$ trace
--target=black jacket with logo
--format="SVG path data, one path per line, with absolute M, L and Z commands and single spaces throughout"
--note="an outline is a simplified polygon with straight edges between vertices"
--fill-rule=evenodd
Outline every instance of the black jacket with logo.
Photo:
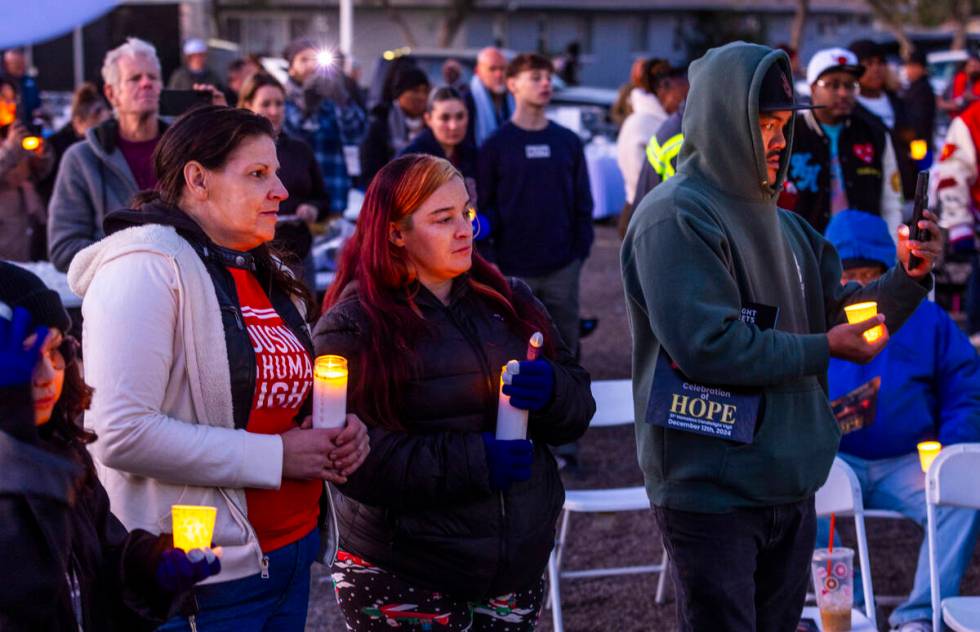
M 802 215 L 814 228 L 822 233 L 829 222 L 831 214 L 831 189 L 830 185 L 831 165 L 830 141 L 812 114 L 808 112 L 796 117 L 792 148 L 785 192 L 780 198 L 780 206 Z M 838 153 L 844 181 L 843 185 L 849 208 L 881 216 L 881 195 L 883 184 L 883 158 L 887 143 L 885 128 L 858 116 L 851 116 L 844 120 L 839 140 Z

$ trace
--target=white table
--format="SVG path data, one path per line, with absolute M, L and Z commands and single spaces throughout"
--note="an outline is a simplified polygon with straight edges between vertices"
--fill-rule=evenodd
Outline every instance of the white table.
M 852 611 L 852 632 L 877 632 L 877 630 L 862 612 L 856 609 Z M 805 607 L 800 618 L 809 618 L 815 621 L 819 630 L 823 630 L 818 607 Z
M 618 215 L 622 209 L 625 202 L 625 187 L 623 178 L 616 159 L 616 145 L 605 137 L 600 135 L 593 138 L 584 148 L 587 169 L 589 177 L 594 206 L 593 211 L 593 218 L 598 219 Z
M 591 389 L 596 405 L 596 412 L 590 423 L 590 428 L 612 426 L 626 424 L 632 424 L 634 420 L 634 405 L 632 391 L 632 381 L 628 379 L 620 379 L 616 380 L 596 380 L 591 382 Z

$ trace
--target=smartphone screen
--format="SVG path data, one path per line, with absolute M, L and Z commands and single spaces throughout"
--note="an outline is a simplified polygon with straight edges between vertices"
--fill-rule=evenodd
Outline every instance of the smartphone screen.
M 159 104 L 160 105 L 159 112 L 160 116 L 178 116 L 197 106 L 211 103 L 211 93 L 206 91 L 186 90 L 172 90 L 166 89 L 161 92 Z

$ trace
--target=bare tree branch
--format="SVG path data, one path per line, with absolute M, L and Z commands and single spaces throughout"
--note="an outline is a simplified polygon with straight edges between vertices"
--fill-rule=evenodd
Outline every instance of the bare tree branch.
M 388 18 L 398 26 L 405 41 L 405 45 L 412 47 L 417 47 L 417 41 L 411 28 L 398 8 L 392 6 L 390 0 L 379 0 L 379 6 L 386 11 Z
M 476 0 L 451 0 L 450 5 L 441 24 L 437 42 L 440 47 L 447 48 L 451 46 L 454 38 L 470 12 L 475 8 Z
M 791 27 L 791 32 L 789 46 L 795 51 L 799 51 L 802 42 L 805 26 L 809 11 L 810 0 L 797 0 L 796 6 L 796 10 Z
M 961 50 L 966 47 L 967 39 L 967 30 L 973 7 L 973 2 L 970 0 L 953 0 L 951 10 L 954 29 L 954 36 L 951 45 L 952 50 Z
M 901 55 L 904 59 L 911 53 L 913 46 L 905 30 L 905 26 L 912 21 L 911 17 L 912 9 L 909 0 L 866 0 L 874 15 L 899 42 Z

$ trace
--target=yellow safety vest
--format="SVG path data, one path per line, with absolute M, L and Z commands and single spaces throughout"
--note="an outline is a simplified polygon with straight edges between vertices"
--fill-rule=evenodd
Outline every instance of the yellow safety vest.
M 672 162 L 678 154 L 681 148 L 683 140 L 683 134 L 679 133 L 665 141 L 662 146 L 657 140 L 656 136 L 653 136 L 646 147 L 646 155 L 651 165 L 655 171 L 660 177 L 663 182 L 675 175 L 676 172 Z

